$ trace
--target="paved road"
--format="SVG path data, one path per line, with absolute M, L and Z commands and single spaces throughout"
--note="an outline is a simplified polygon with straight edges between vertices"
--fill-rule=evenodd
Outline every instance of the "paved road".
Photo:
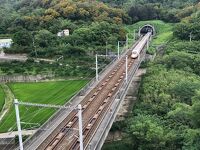
M 11 61 L 15 60 L 20 61 L 26 61 L 28 59 L 27 55 L 23 54 L 24 55 L 16 54 L 12 54 L 14 55 L 8 54 L 4 54 L 4 56 L 1 52 L 0 55 L 0 61 Z M 52 59 L 39 58 L 35 58 L 33 59 L 37 62 L 41 61 L 50 62 L 51 63 L 56 62 L 56 61 Z
M 2 50 L 0 53 L 0 60 L 5 61 L 7 60 L 8 61 L 16 60 L 21 61 L 26 61 L 28 59 L 27 55 L 23 54 L 19 55 L 21 54 L 5 54 Z

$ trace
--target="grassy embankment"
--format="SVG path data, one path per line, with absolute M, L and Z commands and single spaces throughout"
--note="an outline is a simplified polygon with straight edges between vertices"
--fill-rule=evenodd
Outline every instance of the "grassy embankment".
M 151 41 L 151 46 L 149 50 L 147 51 L 152 54 L 155 52 L 155 47 L 166 43 L 173 37 L 172 27 L 173 28 L 172 24 L 163 22 L 164 21 L 157 20 L 153 20 L 151 21 L 141 21 L 135 24 L 131 25 L 129 25 L 125 27 L 128 32 L 129 32 L 131 37 L 133 36 L 133 31 L 135 30 L 137 35 L 139 27 L 142 27 L 147 24 L 150 24 L 154 26 L 156 31 L 156 36 L 154 37 L 152 43 Z
M 2 87 L 0 85 L 0 113 L 5 103 L 5 97 Z
M 164 21 L 157 20 L 154 20 L 150 21 L 141 21 L 137 23 L 132 25 L 126 26 L 126 30 L 130 33 L 133 33 L 134 29 L 137 31 L 138 31 L 138 28 L 144 26 L 142 25 L 149 24 L 154 25 L 157 33 L 153 40 L 151 44 L 151 46 L 149 50 L 149 53 L 154 53 L 155 51 L 155 46 L 158 46 L 166 43 L 171 39 L 172 39 L 173 36 L 172 27 L 173 29 L 172 24 L 166 23 L 162 22 Z M 130 143 L 129 139 L 122 139 L 122 141 L 120 141 L 109 143 L 104 144 L 103 148 L 101 149 L 106 150 L 119 150 L 117 149 L 129 150 L 131 149 L 130 145 L 127 143 Z
M 35 103 L 50 104 L 52 104 L 61 105 L 65 103 L 78 91 L 88 82 L 85 80 L 69 80 L 67 81 L 43 82 L 37 83 L 13 83 L 9 84 L 9 86 L 13 92 L 15 96 L 19 101 Z M 22 129 L 31 129 L 35 127 L 38 127 L 48 119 L 56 110 L 54 109 L 44 108 L 40 108 L 24 106 L 20 106 L 20 114 L 22 125 Z M 4 132 L 9 131 L 16 130 L 15 111 L 13 106 L 12 108 L 5 116 L 0 124 L 0 132 Z

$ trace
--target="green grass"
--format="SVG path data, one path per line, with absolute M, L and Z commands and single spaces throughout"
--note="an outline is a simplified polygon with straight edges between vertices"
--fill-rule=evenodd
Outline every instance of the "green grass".
M 3 90 L 1 86 L 0 87 L 0 111 L 1 111 L 5 103 L 5 95 Z
M 152 47 L 158 46 L 166 43 L 173 37 L 173 33 L 172 28 L 173 30 L 173 24 L 162 22 L 164 21 L 156 20 L 153 20 L 149 21 L 141 21 L 135 24 L 126 26 L 126 30 L 130 33 L 133 34 L 133 32 L 135 29 L 138 34 L 139 27 L 143 27 L 146 24 L 150 24 L 154 26 L 156 31 L 156 35 L 153 40 L 151 44 L 151 48 L 149 50 L 150 53 L 153 53 L 154 51 L 154 49 Z
M 9 84 L 9 86 L 15 95 L 16 98 L 20 101 L 35 103 L 50 104 L 52 104 L 61 105 L 65 103 L 79 90 L 88 82 L 85 80 L 69 80 L 67 81 L 43 82 L 37 83 L 17 83 Z M 48 119 L 56 110 L 56 109 L 45 108 L 41 108 L 25 106 L 20 106 L 20 114 L 22 125 L 22 129 L 31 129 L 35 127 L 38 127 Z M 9 111 L 0 124 L 0 132 L 4 132 L 14 130 L 12 129 L 16 130 L 15 112 L 14 107 L 14 105 L 10 111 Z

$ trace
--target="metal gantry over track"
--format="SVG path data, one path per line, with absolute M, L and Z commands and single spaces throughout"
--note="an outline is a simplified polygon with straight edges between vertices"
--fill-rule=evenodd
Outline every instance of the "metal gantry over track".
M 15 110 L 16 114 L 16 119 L 18 132 L 19 142 L 19 146 L 20 150 L 23 150 L 24 149 L 23 146 L 22 134 L 20 118 L 19 107 L 19 105 L 31 106 L 36 107 L 53 108 L 60 109 L 76 109 L 78 110 L 79 130 L 78 128 L 79 132 L 80 148 L 80 150 L 83 150 L 83 143 L 82 126 L 82 107 L 79 103 L 78 107 L 74 107 L 58 105 L 42 104 L 37 103 L 21 102 L 16 99 L 14 99 Z

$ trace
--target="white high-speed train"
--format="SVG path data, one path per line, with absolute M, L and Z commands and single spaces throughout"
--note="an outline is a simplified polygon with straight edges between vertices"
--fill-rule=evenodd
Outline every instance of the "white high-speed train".
M 136 46 L 132 51 L 131 58 L 137 58 L 139 55 L 141 51 L 147 43 L 149 40 L 152 34 L 152 32 L 148 32 L 145 36 L 142 37 L 142 39 Z

